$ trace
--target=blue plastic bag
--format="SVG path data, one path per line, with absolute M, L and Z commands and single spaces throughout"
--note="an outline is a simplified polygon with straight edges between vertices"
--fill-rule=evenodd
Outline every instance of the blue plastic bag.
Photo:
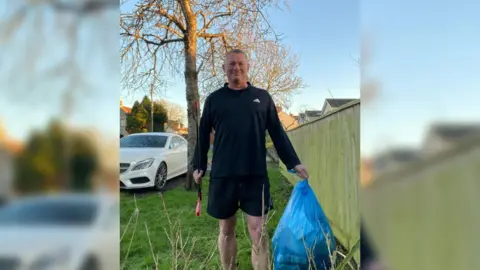
M 294 188 L 291 196 L 284 212 L 275 231 L 272 241 L 274 270 L 279 270 L 330 269 L 331 265 L 331 257 L 336 247 L 336 243 L 334 239 L 332 231 L 327 219 L 310 186 L 309 186 L 307 178 L 297 183 Z

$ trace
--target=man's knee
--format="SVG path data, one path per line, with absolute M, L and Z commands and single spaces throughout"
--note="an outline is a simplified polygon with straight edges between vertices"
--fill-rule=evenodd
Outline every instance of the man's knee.
M 220 236 L 226 238 L 234 238 L 235 234 L 236 220 L 235 216 L 228 219 L 222 220 L 219 221 Z
M 265 231 L 264 228 L 264 217 L 259 217 L 249 216 L 247 217 L 248 229 L 252 240 L 257 241 L 261 238 Z

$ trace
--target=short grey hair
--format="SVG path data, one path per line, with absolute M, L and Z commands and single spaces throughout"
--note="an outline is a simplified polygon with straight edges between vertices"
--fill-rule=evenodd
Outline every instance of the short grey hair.
M 239 49 L 231 49 L 233 50 L 228 51 L 226 55 L 227 56 L 232 53 L 243 54 L 246 58 L 248 61 L 248 56 L 243 50 Z

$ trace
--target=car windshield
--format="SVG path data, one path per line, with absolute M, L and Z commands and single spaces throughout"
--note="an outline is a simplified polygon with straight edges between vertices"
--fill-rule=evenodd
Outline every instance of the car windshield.
M 166 144 L 168 137 L 169 136 L 155 135 L 131 135 L 133 136 L 129 136 L 123 137 L 120 141 L 120 147 L 123 148 L 164 148 Z
M 95 201 L 81 200 L 82 201 L 66 200 L 57 200 L 42 199 L 38 200 L 35 200 L 19 202 L 13 202 L 0 208 L 0 225 L 18 225 L 25 226 L 42 225 L 60 225 L 87 226 L 92 224 L 95 220 L 98 210 L 98 206 Z

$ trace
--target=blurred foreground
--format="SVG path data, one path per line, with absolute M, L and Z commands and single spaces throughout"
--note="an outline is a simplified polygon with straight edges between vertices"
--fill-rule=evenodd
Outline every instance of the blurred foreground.
M 0 5 L 0 110 L 0 252 L 0 269 L 72 269 L 119 269 L 118 128 L 119 124 L 118 101 L 119 64 L 118 57 L 118 42 L 118 2 L 101 0 L 87 1 L 3 1 Z
M 480 262 L 475 253 L 478 248 L 479 239 L 477 230 L 480 226 L 480 217 L 478 207 L 480 203 L 480 186 L 478 181 L 480 173 L 480 132 L 462 140 L 456 146 L 440 144 L 445 150 L 419 158 L 402 166 L 398 166 L 382 173 L 367 187 L 362 192 L 362 207 L 366 228 L 375 244 L 379 255 L 391 265 L 392 269 L 476 269 Z
M 119 208 L 118 199 L 114 196 L 103 194 L 64 194 L 25 197 L 13 201 L 0 208 L 0 243 L 9 243 L 0 246 L 0 269 L 77 269 L 81 270 L 112 269 L 119 269 L 118 251 L 119 225 Z

